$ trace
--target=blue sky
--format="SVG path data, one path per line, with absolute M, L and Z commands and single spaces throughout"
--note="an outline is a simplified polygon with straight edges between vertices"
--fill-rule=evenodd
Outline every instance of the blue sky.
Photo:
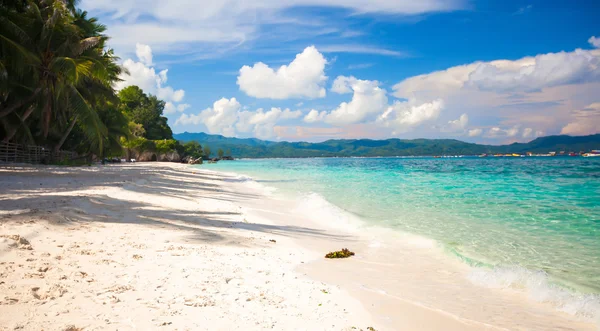
M 331 138 L 454 138 L 473 142 L 502 143 L 531 140 L 538 136 L 562 133 L 576 135 L 600 132 L 600 19 L 600 3 L 596 1 L 568 1 L 366 0 L 254 0 L 193 1 L 189 0 L 83 0 L 81 6 L 107 25 L 113 47 L 130 73 L 118 87 L 135 84 L 167 101 L 167 116 L 174 132 L 206 132 L 242 137 L 256 137 L 264 139 L 320 141 Z

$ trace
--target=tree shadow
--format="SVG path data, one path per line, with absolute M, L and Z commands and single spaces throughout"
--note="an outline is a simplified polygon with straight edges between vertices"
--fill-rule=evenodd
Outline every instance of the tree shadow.
M 199 210 L 190 207 L 197 198 L 189 195 L 189 191 L 199 194 L 202 198 L 229 201 L 252 200 L 264 198 L 261 194 L 237 192 L 232 188 L 208 182 L 207 180 L 226 180 L 233 177 L 175 169 L 170 167 L 157 167 L 153 165 L 148 167 L 120 167 L 116 166 L 84 168 L 56 168 L 22 167 L 14 169 L 0 168 L 0 218 L 0 222 L 11 221 L 11 213 L 30 208 L 27 213 L 21 213 L 19 217 L 38 217 L 59 226 L 71 226 L 93 222 L 106 223 L 138 224 L 152 227 L 186 231 L 185 241 L 197 243 L 213 243 L 245 247 L 252 246 L 262 246 L 266 244 L 248 240 L 248 232 L 252 232 L 297 238 L 312 237 L 341 239 L 345 237 L 329 234 L 314 228 L 288 225 L 275 225 L 245 222 L 241 213 L 229 211 Z M 164 208 L 155 204 L 137 199 L 123 199 L 102 193 L 102 188 L 119 188 L 137 194 L 150 195 L 160 199 L 166 197 L 187 200 L 187 208 L 178 209 Z M 80 192 L 88 189 L 94 189 L 93 192 Z

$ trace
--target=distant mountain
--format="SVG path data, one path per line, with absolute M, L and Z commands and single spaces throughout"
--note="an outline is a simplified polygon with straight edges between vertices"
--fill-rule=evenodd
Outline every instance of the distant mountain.
M 197 141 L 202 145 L 207 145 L 214 151 L 220 148 L 231 153 L 235 157 L 259 158 L 268 157 L 315 157 L 324 156 L 328 157 L 339 156 L 416 156 L 439 155 L 478 155 L 484 153 L 524 153 L 528 152 L 539 153 L 558 152 L 562 151 L 569 152 L 589 151 L 593 149 L 600 149 L 600 134 L 584 136 L 570 136 L 564 135 L 541 137 L 527 143 L 516 143 L 498 146 L 469 143 L 453 139 L 415 139 L 411 140 L 401 139 L 372 140 L 368 139 L 348 140 L 329 140 L 319 143 L 297 142 L 280 142 L 266 141 L 254 138 L 231 138 L 203 133 L 185 133 L 174 134 L 174 138 L 183 142 L 192 141 Z

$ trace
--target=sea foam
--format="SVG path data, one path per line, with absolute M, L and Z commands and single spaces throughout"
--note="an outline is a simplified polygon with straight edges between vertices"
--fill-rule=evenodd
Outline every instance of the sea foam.
M 352 232 L 356 232 L 363 225 L 363 221 L 355 215 L 331 203 L 318 193 L 313 192 L 303 195 L 299 198 L 294 212 L 303 214 L 317 222 L 321 223 L 325 226 L 332 228 L 341 229 Z M 322 222 L 327 219 L 326 223 Z
M 547 274 L 543 271 L 535 271 L 517 266 L 511 267 L 498 267 L 490 269 L 479 267 L 474 268 L 468 276 L 471 281 L 477 285 L 494 288 L 508 288 L 526 292 L 533 301 L 549 303 L 559 310 L 574 315 L 593 320 L 600 324 L 600 295 L 594 294 L 581 294 L 573 292 L 567 289 L 551 283 Z

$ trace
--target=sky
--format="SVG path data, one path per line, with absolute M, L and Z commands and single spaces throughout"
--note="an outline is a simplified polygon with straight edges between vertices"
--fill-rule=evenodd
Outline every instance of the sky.
M 174 132 L 204 132 L 232 137 L 250 137 L 278 141 L 323 141 L 328 139 L 447 138 L 479 143 L 498 144 L 529 141 L 541 136 L 559 134 L 582 135 L 600 133 L 600 1 L 440 0 L 232 0 L 209 1 L 188 0 L 83 0 L 80 6 L 106 25 L 112 47 L 129 73 L 115 88 L 136 85 L 166 101 L 165 114 Z

